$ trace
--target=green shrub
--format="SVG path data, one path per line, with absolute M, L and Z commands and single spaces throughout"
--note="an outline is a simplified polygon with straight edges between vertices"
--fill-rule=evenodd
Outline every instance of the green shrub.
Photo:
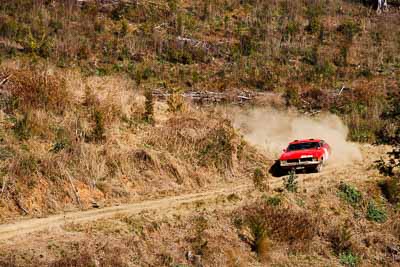
M 366 217 L 368 220 L 376 222 L 381 223 L 385 222 L 387 220 L 387 216 L 386 211 L 385 211 L 377 206 L 374 201 L 370 201 L 368 204 L 367 209 L 367 213 Z
M 359 191 L 354 187 L 345 183 L 341 182 L 339 186 L 339 189 L 338 196 L 352 205 L 356 205 L 360 203 L 362 199 L 362 195 L 360 191 Z
M 298 178 L 295 171 L 293 170 L 291 171 L 290 171 L 288 176 L 283 178 L 283 180 L 284 188 L 288 191 L 294 193 L 292 192 L 297 192 L 298 188 L 298 183 L 296 179 Z
M 354 256 L 352 252 L 344 252 L 346 253 L 342 253 L 339 255 L 340 263 L 346 266 L 354 267 L 358 265 L 359 261 L 359 257 L 355 255 Z
M 271 206 L 277 206 L 281 205 L 282 201 L 282 200 L 279 196 L 275 196 L 267 197 L 265 195 L 264 199 L 267 204 Z
M 5 146 L 0 146 L 0 161 L 2 161 L 13 158 L 15 154 L 15 152 L 11 147 Z M 1 170 L 0 173 L 1 175 Z M 1 144 L 1 140 L 0 142 Z
M 291 38 L 297 34 L 300 30 L 300 23 L 296 22 L 298 21 L 290 20 L 287 25 L 284 32 L 285 39 L 287 39 Z

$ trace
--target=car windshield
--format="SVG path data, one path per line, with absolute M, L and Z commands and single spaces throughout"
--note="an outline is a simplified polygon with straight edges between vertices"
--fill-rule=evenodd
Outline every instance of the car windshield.
M 289 145 L 287 151 L 291 151 L 302 150 L 318 148 L 319 147 L 319 143 L 317 142 L 303 142 L 305 143 L 301 143 L 291 144 Z

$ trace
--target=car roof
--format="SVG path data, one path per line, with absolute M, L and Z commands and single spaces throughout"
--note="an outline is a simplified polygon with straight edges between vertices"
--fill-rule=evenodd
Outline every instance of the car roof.
M 295 140 L 289 143 L 290 144 L 298 144 L 303 143 L 316 142 L 320 142 L 323 140 L 319 139 L 315 139 L 312 138 L 308 139 Z

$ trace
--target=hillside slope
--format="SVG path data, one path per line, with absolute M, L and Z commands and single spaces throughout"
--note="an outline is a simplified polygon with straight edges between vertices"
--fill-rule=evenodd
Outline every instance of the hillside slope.
M 381 114 L 388 110 L 388 96 L 393 97 L 398 90 L 400 55 L 398 23 L 400 16 L 396 5 L 390 6 L 389 11 L 378 15 L 370 6 L 360 4 L 367 1 L 324 1 L 320 0 L 302 1 L 209 0 L 205 1 L 171 0 L 167 1 L 71 1 L 19 1 L 5 1 L 0 8 L 0 46 L 2 60 L 19 58 L 34 69 L 39 62 L 46 62 L 64 69 L 77 68 L 86 75 L 105 76 L 117 73 L 124 73 L 140 87 L 165 92 L 200 91 L 219 91 L 235 94 L 239 92 L 271 92 L 284 95 L 287 104 L 309 111 L 328 110 L 342 116 L 350 127 L 350 138 L 356 141 L 385 141 L 392 135 L 390 123 L 383 120 Z
M 321 174 L 299 176 L 299 192 L 294 194 L 278 190 L 283 184 L 280 178 L 269 182 L 270 190 L 262 193 L 247 187 L 230 191 L 211 192 L 180 201 L 156 201 L 139 203 L 130 210 L 123 207 L 117 208 L 112 214 L 106 211 L 82 212 L 82 217 L 66 215 L 64 222 L 51 218 L 42 220 L 41 232 L 30 232 L 39 227 L 31 220 L 14 224 L 15 231 L 3 232 L 8 226 L 0 226 L 0 248 L 1 254 L 0 263 L 7 266 L 87 266 L 93 264 L 104 266 L 135 266 L 140 265 L 175 266 L 179 265 L 202 266 L 283 266 L 348 266 L 355 265 L 364 266 L 379 265 L 396 266 L 400 260 L 397 254 L 400 240 L 398 211 L 383 199 L 377 183 L 383 179 L 375 168 L 370 168 L 374 161 L 387 151 L 388 147 L 362 146 L 363 160 L 346 168 L 329 168 Z M 268 227 L 268 231 L 253 251 L 252 246 L 256 227 Z M 384 211 L 385 221 L 371 218 L 369 204 L 375 201 L 380 205 L 374 209 Z M 266 215 L 266 226 L 261 222 Z M 19 238 L 29 232 L 29 237 Z M 98 220 L 86 222 L 92 218 Z M 352 189 L 346 192 L 345 187 Z

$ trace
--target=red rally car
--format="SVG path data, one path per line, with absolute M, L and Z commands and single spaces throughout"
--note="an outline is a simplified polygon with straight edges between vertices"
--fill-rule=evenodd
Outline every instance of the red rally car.
M 331 153 L 331 149 L 329 145 L 323 140 L 317 139 L 305 139 L 303 140 L 296 140 L 290 143 L 287 148 L 283 150 L 284 153 L 280 157 L 279 162 L 281 168 L 285 170 L 300 169 L 309 169 L 318 172 L 320 172 L 324 163 L 327 161 Z

